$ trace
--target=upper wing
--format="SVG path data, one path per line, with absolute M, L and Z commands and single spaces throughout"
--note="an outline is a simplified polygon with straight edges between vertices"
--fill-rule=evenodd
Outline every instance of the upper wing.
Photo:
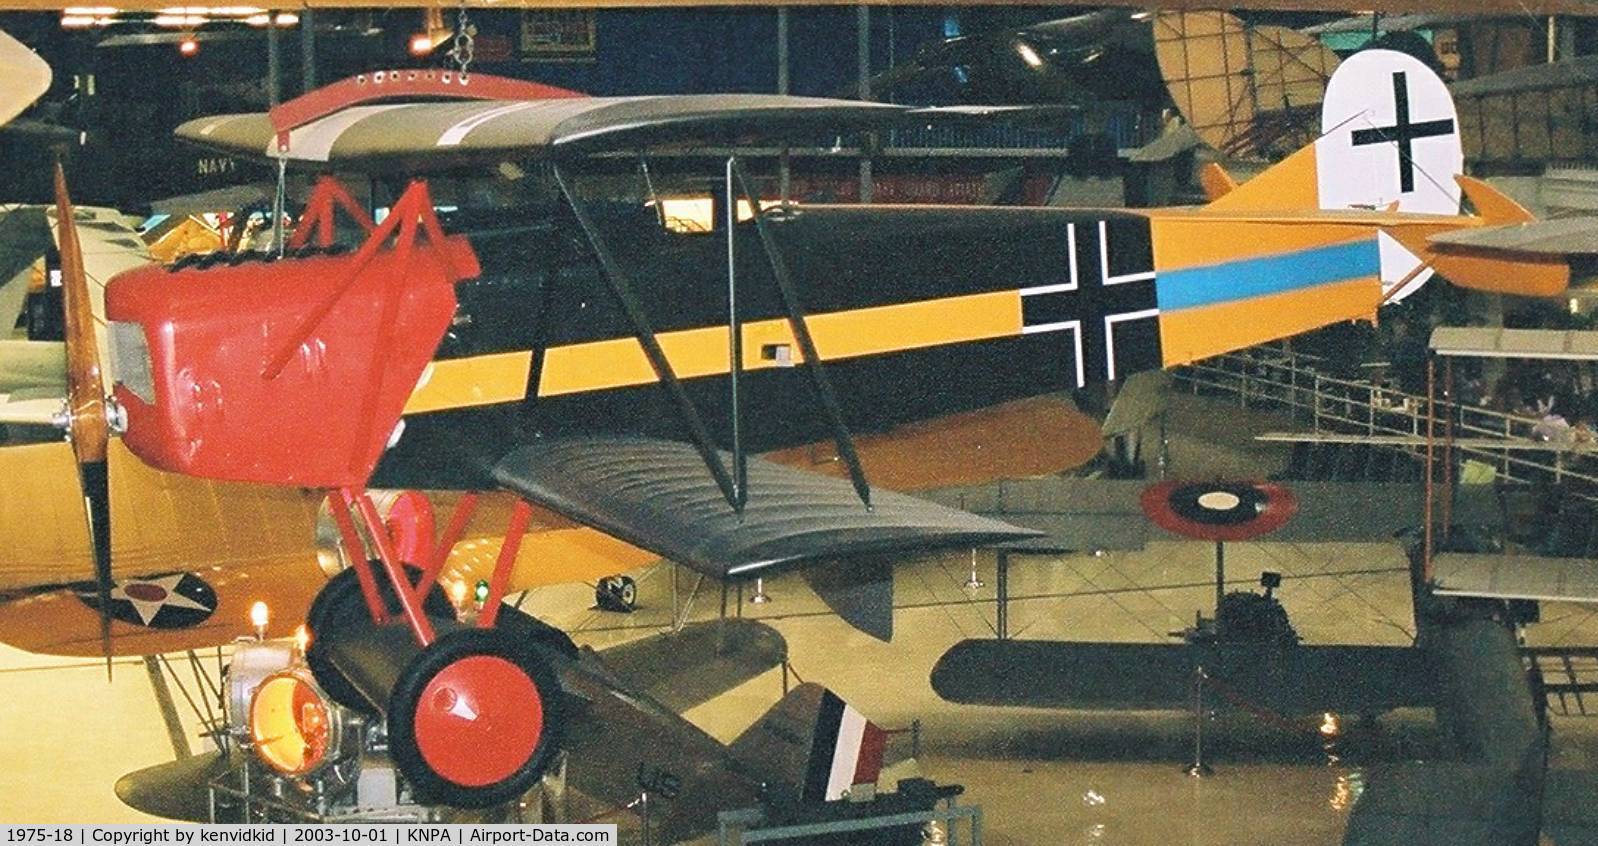
M 1516 256 L 1551 256 L 1560 258 L 1598 255 L 1598 224 L 1589 216 L 1460 229 L 1431 236 L 1429 242 L 1447 248 L 1458 248 L 1489 254 Z
M 718 577 L 751 575 L 771 567 L 810 560 L 952 546 L 977 545 L 1031 537 L 1037 532 L 889 491 L 874 491 L 871 509 L 861 504 L 848 482 L 784 467 L 754 457 L 748 461 L 748 502 L 741 516 L 726 503 L 695 450 L 686 443 L 632 437 L 596 436 L 543 439 L 517 449 L 498 463 L 495 481 L 536 504 L 699 571 Z
M 713 94 L 630 97 L 561 98 L 542 100 L 486 100 L 463 102 L 386 103 L 352 106 L 291 130 L 286 157 L 292 162 L 341 165 L 366 170 L 406 170 L 435 169 L 544 154 L 577 153 L 686 142 L 707 143 L 810 137 L 867 129 L 880 129 L 926 120 L 907 107 L 870 102 L 763 94 Z M 275 156 L 277 135 L 266 112 L 217 116 L 188 121 L 175 131 L 180 138 L 235 155 L 254 157 Z

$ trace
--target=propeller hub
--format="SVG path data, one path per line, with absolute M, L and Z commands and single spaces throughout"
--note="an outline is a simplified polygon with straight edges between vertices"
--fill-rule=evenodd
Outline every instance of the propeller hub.
M 122 435 L 128 430 L 128 415 L 124 406 L 113 397 L 108 396 L 102 401 L 108 435 Z M 74 423 L 81 418 L 72 411 L 69 402 L 63 401 L 62 408 L 53 414 L 50 419 L 50 425 L 65 432 L 68 441 L 73 440 Z

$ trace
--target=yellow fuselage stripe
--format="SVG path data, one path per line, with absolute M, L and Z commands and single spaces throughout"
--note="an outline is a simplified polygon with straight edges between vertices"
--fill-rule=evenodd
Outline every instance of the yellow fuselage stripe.
M 532 361 L 532 351 L 525 350 L 455 359 L 434 360 L 425 369 L 404 410 L 404 414 L 410 414 L 519 401 L 525 397 Z
M 1315 328 L 1350 319 L 1373 319 L 1381 298 L 1381 282 L 1373 276 L 1246 299 L 1161 313 L 1159 326 L 1163 361 L 1166 367 L 1174 367 L 1220 354 L 1295 335 Z
M 820 358 L 830 361 L 1017 335 L 1021 329 L 1020 297 L 1016 289 L 812 315 L 806 320 Z M 631 337 L 553 347 L 547 351 L 539 386 L 539 396 L 551 396 L 655 383 L 656 376 L 637 341 Z M 728 373 L 728 327 L 718 326 L 661 333 L 657 337 L 677 376 L 687 379 Z M 754 320 L 743 325 L 743 368 L 748 371 L 783 366 L 766 353 L 772 346 L 786 346 L 790 362 L 803 361 L 787 319 Z
M 807 322 L 821 358 L 836 360 L 1019 335 L 1021 331 L 1021 303 L 1017 289 L 812 315 Z M 518 401 L 526 397 L 533 352 L 521 351 L 435 361 L 427 367 L 404 411 L 411 414 Z M 553 396 L 655 383 L 656 377 L 636 339 L 628 337 L 557 346 L 546 350 L 537 395 Z M 678 378 L 686 379 L 728 373 L 728 328 L 717 326 L 658 333 L 657 337 Z M 767 356 L 772 347 L 785 346 L 787 360 L 796 364 L 803 360 L 787 320 L 778 318 L 753 321 L 743 325 L 743 367 L 751 371 L 784 366 L 777 356 Z

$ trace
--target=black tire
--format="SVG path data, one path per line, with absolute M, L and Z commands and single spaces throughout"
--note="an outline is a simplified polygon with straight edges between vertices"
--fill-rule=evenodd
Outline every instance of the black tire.
M 595 594 L 596 607 L 602 610 L 623 613 L 630 613 L 636 610 L 637 592 L 636 582 L 633 578 L 623 575 L 604 577 L 596 583 Z
M 529 790 L 540 778 L 558 750 L 564 721 L 564 697 L 554 671 L 535 649 L 506 630 L 468 628 L 447 633 L 415 657 L 402 672 L 389 699 L 387 725 L 390 756 L 411 787 L 416 798 L 423 803 L 470 809 L 491 807 L 512 800 Z M 511 663 L 528 677 L 542 702 L 542 722 L 532 753 L 508 776 L 486 785 L 462 785 L 438 772 L 421 751 L 416 732 L 417 707 L 429 684 L 439 673 L 462 660 L 479 656 L 498 657 Z
M 305 659 L 317 682 L 335 703 L 369 716 L 377 716 L 377 708 L 349 682 L 328 657 L 321 635 L 351 625 L 373 625 L 354 569 L 345 569 L 328 581 L 315 598 L 307 614 L 306 624 L 311 636 Z M 435 584 L 424 602 L 424 609 L 428 616 L 445 619 L 454 619 L 455 610 L 441 588 Z M 387 578 L 378 574 L 379 589 L 389 612 L 395 614 L 401 613 L 399 600 Z M 405 564 L 407 576 L 414 581 L 421 572 L 420 568 Z

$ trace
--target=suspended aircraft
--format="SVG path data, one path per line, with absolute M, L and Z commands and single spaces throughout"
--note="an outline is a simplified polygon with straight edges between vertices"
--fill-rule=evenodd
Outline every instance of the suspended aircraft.
M 209 478 L 331 490 L 350 568 L 324 586 L 310 612 L 310 662 L 320 685 L 349 704 L 361 660 L 411 682 L 378 696 L 392 736 L 417 747 L 396 755 L 411 784 L 452 784 L 438 794 L 456 803 L 530 784 L 549 724 L 507 746 L 503 728 L 433 711 L 437 688 L 515 713 L 539 695 L 544 660 L 496 623 L 521 538 L 537 507 L 718 578 L 745 578 L 818 560 L 1022 539 L 1032 532 L 873 486 L 852 434 L 957 414 L 1191 361 L 1344 320 L 1365 319 L 1434 270 L 1469 288 L 1546 296 L 1563 291 L 1569 270 L 1562 261 L 1433 242 L 1446 233 L 1525 223 L 1530 216 L 1486 185 L 1459 176 L 1458 139 L 1446 90 L 1413 58 L 1377 51 L 1344 66 L 1325 107 L 1347 110 L 1316 143 L 1203 208 L 1154 210 L 780 206 L 737 220 L 738 199 L 757 210 L 759 194 L 736 156 L 724 172 L 721 230 L 707 235 L 669 231 L 649 205 L 585 199 L 578 176 L 588 156 L 668 144 L 767 140 L 973 117 L 883 104 L 754 95 L 594 98 L 477 75 L 421 70 L 358 76 L 260 114 L 200 119 L 179 134 L 225 152 L 311 168 L 405 175 L 516 162 L 548 177 L 520 209 L 501 209 L 488 221 L 439 217 L 424 180 L 411 180 L 379 224 L 329 178 L 279 255 L 148 268 L 119 276 L 106 291 L 115 387 L 111 404 L 87 367 L 74 367 L 72 422 L 93 520 L 98 585 L 112 576 L 103 476 L 104 443 L 114 418 L 128 449 L 157 468 Z M 438 604 L 438 574 L 483 490 L 505 490 L 517 497 L 475 626 L 461 630 Z M 439 542 L 405 559 L 395 550 L 396 527 L 365 492 L 375 486 L 465 491 Z M 749 453 L 830 441 L 847 481 L 762 460 Z M 359 227 L 359 247 L 341 246 L 333 220 L 341 210 Z M 449 775 L 426 732 L 449 723 Z M 79 323 L 68 339 L 92 352 L 93 339 Z M 1461 192 L 1477 213 L 1458 214 Z
M 713 620 L 599 651 L 574 646 L 566 637 L 513 608 L 500 621 L 524 635 L 547 664 L 551 675 L 538 679 L 545 697 L 531 713 L 486 715 L 507 727 L 509 741 L 546 723 L 559 727 L 538 752 L 539 762 L 556 760 L 556 775 L 545 782 L 541 805 L 566 806 L 565 822 L 635 810 L 656 839 L 676 843 L 711 830 L 718 810 L 762 805 L 772 812 L 797 807 L 815 809 L 877 784 L 883 772 L 905 772 L 903 748 L 889 749 L 889 734 L 832 692 L 812 682 L 784 690 L 781 699 L 730 744 L 723 744 L 678 715 L 777 667 L 786 660 L 786 643 L 774 629 L 752 620 Z M 211 793 L 216 782 L 275 796 L 282 809 L 327 820 L 353 814 L 398 816 L 422 811 L 408 794 L 424 785 L 397 785 L 385 746 L 395 748 L 369 710 L 353 710 L 330 699 L 310 675 L 302 654 L 291 642 L 247 640 L 236 645 L 220 687 L 222 711 L 207 733 L 221 740 L 220 749 L 128 773 L 117 784 L 118 795 L 138 810 L 169 819 L 225 822 L 241 811 L 232 795 Z M 460 799 L 475 814 L 507 813 L 515 820 L 530 797 L 472 791 Z M 521 765 L 513 745 L 505 765 Z M 451 787 L 431 784 L 434 793 Z
M 926 45 L 910 60 L 871 78 L 872 91 L 910 99 L 990 104 L 1047 103 L 1087 108 L 1104 103 L 1134 104 L 1142 121 L 1155 122 L 1174 104 L 1198 139 L 1225 155 L 1279 158 L 1313 140 L 1322 91 L 1340 59 L 1315 39 L 1288 27 L 1247 22 L 1224 11 L 1131 10 L 1111 8 Z
M 973 704 L 1082 710 L 1185 710 L 1194 708 L 1196 695 L 1214 703 L 1289 718 L 1336 713 L 1376 715 L 1398 708 L 1435 706 L 1443 688 L 1427 647 L 1302 643 L 1275 591 L 1282 585 L 1280 573 L 1262 574 L 1263 593 L 1226 590 L 1224 543 L 1268 537 L 1297 517 L 1300 500 L 1289 487 L 1272 482 L 1165 481 L 1143 487 L 1135 482 L 1114 483 L 1097 491 L 1108 521 L 1123 516 L 1153 524 L 1177 537 L 1216 543 L 1214 616 L 1174 635 L 1176 642 L 1144 643 L 1020 640 L 1007 637 L 963 640 L 940 657 L 930 676 L 934 690 L 945 700 Z M 1328 503 L 1308 508 L 1330 512 L 1311 516 L 1309 522 L 1325 526 L 1338 509 L 1333 491 L 1319 488 Z M 1337 493 L 1364 497 L 1368 509 L 1388 491 L 1372 486 L 1347 486 Z M 1414 526 L 1416 515 L 1402 505 L 1395 509 L 1402 530 Z M 1400 502 L 1415 500 L 1414 486 L 1402 485 Z M 1374 541 L 1390 539 L 1393 535 L 1371 526 Z

